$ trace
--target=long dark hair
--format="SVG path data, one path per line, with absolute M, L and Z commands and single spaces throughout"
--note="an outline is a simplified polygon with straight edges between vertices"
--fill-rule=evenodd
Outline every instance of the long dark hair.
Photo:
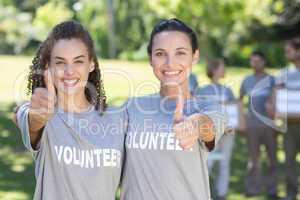
M 94 90 L 92 93 L 91 88 L 85 87 L 85 95 L 87 99 L 91 104 L 95 105 L 95 108 L 101 112 L 105 111 L 106 105 L 106 98 L 102 79 L 98 61 L 95 51 L 92 38 L 87 30 L 79 23 L 75 21 L 65 21 L 55 26 L 52 30 L 48 36 L 45 41 L 43 41 L 37 51 L 36 55 L 33 59 L 28 78 L 28 94 L 32 94 L 35 88 L 41 87 L 45 87 L 44 79 L 43 75 L 47 65 L 50 61 L 51 53 L 54 46 L 57 41 L 63 39 L 70 39 L 75 38 L 81 40 L 86 46 L 88 50 L 89 58 L 94 64 L 94 70 L 89 73 L 88 79 L 88 83 L 92 85 Z

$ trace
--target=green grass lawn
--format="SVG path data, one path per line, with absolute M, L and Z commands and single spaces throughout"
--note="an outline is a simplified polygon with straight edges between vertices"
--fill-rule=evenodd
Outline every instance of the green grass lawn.
M 0 64 L 1 68 L 0 79 L 0 172 L 0 199 L 11 200 L 23 200 L 32 199 L 35 182 L 33 161 L 30 154 L 26 152 L 22 144 L 21 138 L 17 129 L 10 120 L 13 107 L 18 103 L 28 98 L 26 95 L 26 79 L 28 67 L 31 61 L 31 57 L 0 56 Z M 153 74 L 150 66 L 145 62 L 132 62 L 122 61 L 100 60 L 100 66 L 102 70 L 104 78 L 104 82 L 109 104 L 116 105 L 120 105 L 130 96 L 144 95 L 158 91 L 159 85 Z M 236 145 L 233 153 L 232 168 L 232 173 L 230 179 L 230 185 L 229 200 L 242 200 L 246 199 L 243 194 L 243 181 L 246 169 L 247 155 L 246 142 L 243 136 L 237 134 L 236 141 Z M 250 69 L 240 68 L 228 67 L 226 77 L 224 83 L 232 87 L 237 96 L 241 81 L 245 75 L 251 73 Z M 279 138 L 280 149 L 278 152 L 278 156 L 280 163 L 280 181 L 279 190 L 282 196 L 284 193 L 284 187 L 283 183 L 284 173 L 283 163 L 284 157 L 281 144 L 281 135 Z M 208 81 L 205 75 L 203 65 L 195 66 L 194 72 L 197 74 L 200 84 L 208 83 Z M 265 165 L 267 161 L 266 155 L 263 148 L 263 164 Z M 252 200 L 264 200 L 264 196 L 248 199 Z M 270 73 L 275 73 L 275 70 L 271 70 Z

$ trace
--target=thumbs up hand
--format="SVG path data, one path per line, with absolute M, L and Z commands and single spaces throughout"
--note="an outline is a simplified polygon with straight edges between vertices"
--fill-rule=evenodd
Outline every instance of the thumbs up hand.
M 53 115 L 56 102 L 56 93 L 52 76 L 49 68 L 45 70 L 44 75 L 44 80 L 46 87 L 47 88 L 41 88 L 43 87 L 37 88 L 35 89 L 31 97 L 29 109 L 29 115 L 30 121 L 34 120 L 35 122 L 39 122 L 37 126 L 33 126 L 37 129 L 39 129 L 44 126 L 47 122 L 52 116 Z
M 177 101 L 176 106 L 174 113 L 174 120 L 173 118 L 174 124 L 178 124 L 182 122 L 183 120 L 184 122 L 184 116 L 183 112 L 184 108 L 184 99 L 180 97 L 179 97 Z
M 197 113 L 189 116 L 188 117 L 184 117 L 183 112 L 183 106 L 184 108 L 183 100 L 178 100 L 174 114 L 174 123 L 173 130 L 175 134 L 176 139 L 180 140 L 179 141 L 179 145 L 184 149 L 190 149 L 198 140 L 199 139 L 203 141 L 204 142 L 211 142 L 214 140 L 215 136 L 214 129 L 213 130 L 214 125 L 213 121 L 207 116 L 202 114 Z

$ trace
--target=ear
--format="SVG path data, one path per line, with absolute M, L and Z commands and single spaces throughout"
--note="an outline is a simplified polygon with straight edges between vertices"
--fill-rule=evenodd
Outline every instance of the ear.
M 194 65 L 198 64 L 200 55 L 199 49 L 196 49 L 195 53 L 193 55 L 193 63 L 192 61 L 193 65 Z
M 95 63 L 93 62 L 91 62 L 89 72 L 90 72 L 94 71 L 95 67 Z

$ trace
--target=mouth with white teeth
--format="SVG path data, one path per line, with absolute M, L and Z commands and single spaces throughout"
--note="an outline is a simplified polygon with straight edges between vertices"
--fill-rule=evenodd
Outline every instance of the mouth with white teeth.
M 183 71 L 179 70 L 175 70 L 177 71 L 163 71 L 164 76 L 171 77 L 177 76 Z
M 74 87 L 79 81 L 79 79 L 63 79 L 63 83 L 65 87 Z

